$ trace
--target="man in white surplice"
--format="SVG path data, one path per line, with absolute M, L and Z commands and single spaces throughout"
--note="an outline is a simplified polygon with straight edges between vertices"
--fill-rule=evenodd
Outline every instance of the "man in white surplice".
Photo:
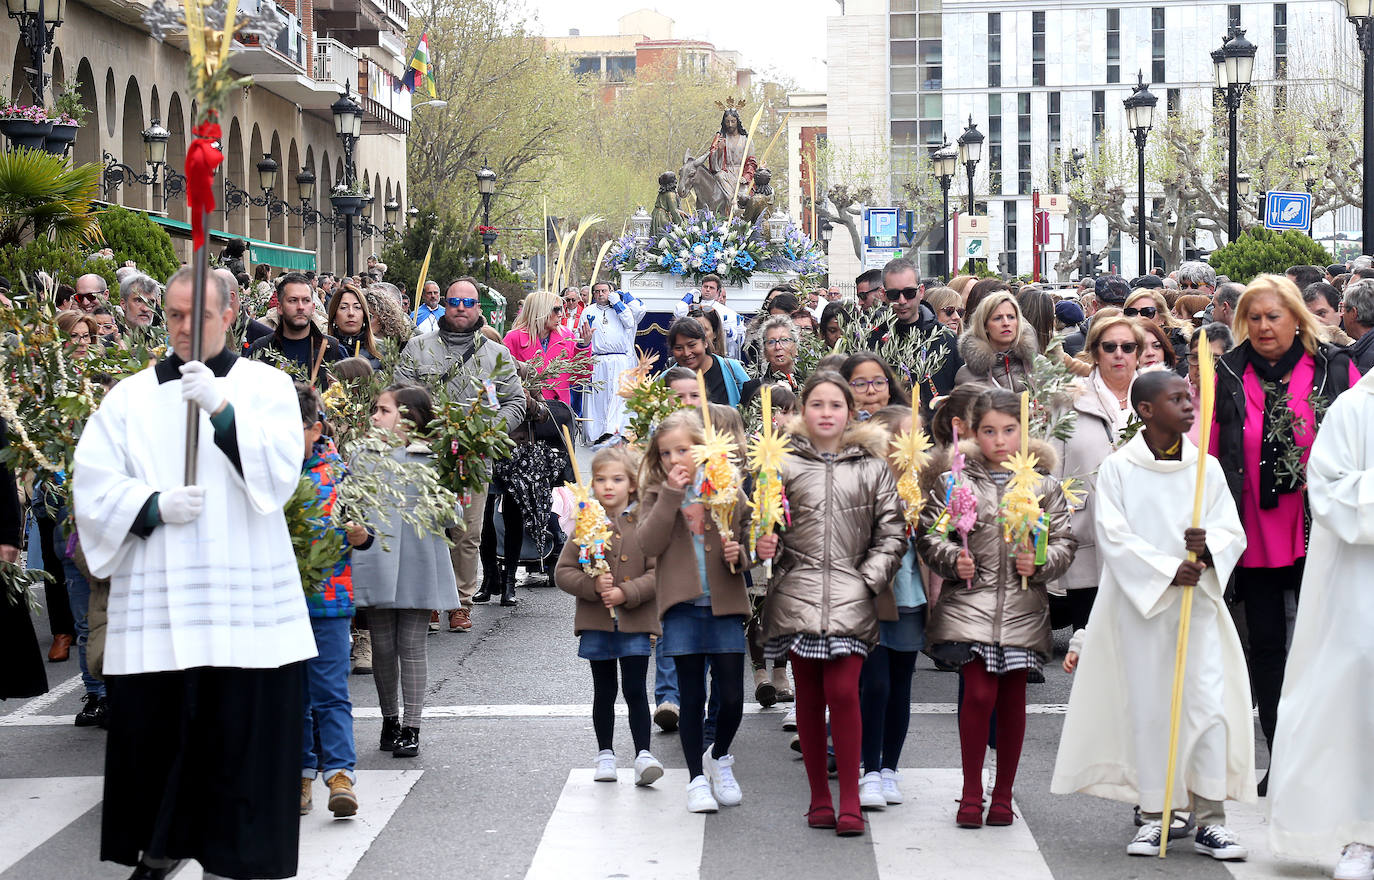
M 1225 827 L 1224 800 L 1255 800 L 1253 731 L 1250 688 L 1239 638 L 1223 599 L 1225 585 L 1247 542 L 1219 462 L 1208 457 L 1204 490 L 1200 563 L 1186 562 L 1199 450 L 1184 435 L 1195 419 L 1188 382 L 1171 373 L 1153 372 L 1137 376 L 1130 399 L 1145 428 L 1101 465 L 1096 482 L 1095 531 L 1103 569 L 1069 703 L 1051 787 L 1053 794 L 1080 792 L 1139 805 L 1146 822 L 1126 850 L 1131 855 L 1158 855 L 1162 828 L 1173 682 L 1183 583 L 1195 583 L 1172 808 L 1188 809 L 1191 800 L 1198 830 L 1194 847 L 1218 859 L 1243 859 L 1247 853 Z
M 620 374 L 636 366 L 635 342 L 638 325 L 645 311 L 645 304 L 627 292 L 617 291 L 607 282 L 598 282 L 592 289 L 593 301 L 583 312 L 580 333 L 582 342 L 590 345 L 593 358 L 593 390 L 584 397 L 584 414 L 585 436 L 589 444 L 600 442 L 618 433 L 624 426 L 625 418 L 624 399 L 618 395 Z
M 1312 521 L 1307 563 L 1279 708 L 1268 792 L 1271 804 L 1270 847 L 1282 856 L 1327 861 L 1344 847 L 1335 877 L 1368 878 L 1374 871 L 1374 708 L 1368 695 L 1374 679 L 1374 592 L 1370 588 L 1370 572 L 1374 570 L 1374 371 L 1331 404 L 1313 445 L 1306 472 Z
M 295 873 L 299 820 L 297 807 L 304 660 L 316 655 L 314 640 L 283 509 L 300 479 L 304 441 L 292 379 L 274 367 L 237 357 L 224 346 L 234 316 L 222 279 L 211 272 L 205 298 L 203 362 L 190 361 L 192 275 L 183 268 L 166 285 L 166 316 L 172 352 L 156 365 L 123 380 L 110 391 L 82 434 L 74 459 L 73 504 L 81 544 L 93 575 L 111 579 L 104 667 L 110 703 L 101 858 L 137 866 L 134 877 L 163 878 L 183 859 L 198 859 L 209 877 L 288 876 Z M 184 485 L 187 402 L 197 405 L 200 421 L 195 485 Z

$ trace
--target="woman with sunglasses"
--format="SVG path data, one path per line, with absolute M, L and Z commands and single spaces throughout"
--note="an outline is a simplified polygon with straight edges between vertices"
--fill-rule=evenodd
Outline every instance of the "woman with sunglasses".
M 1131 412 L 1129 398 L 1145 336 L 1135 320 L 1115 316 L 1093 320 L 1085 349 L 1093 365 L 1091 374 L 1080 381 L 1072 405 L 1078 416 L 1072 432 L 1066 440 L 1051 440 L 1060 461 L 1053 474 L 1057 478 L 1075 477 L 1084 483 L 1084 504 L 1072 513 L 1073 532 L 1079 539 L 1079 547 L 1067 572 L 1051 585 L 1052 626 L 1056 628 L 1071 624 L 1075 631 L 1085 627 L 1097 592 L 1100 573 L 1094 536 L 1094 515 L 1096 473 L 1103 462 L 1119 446 Z
M 1171 369 L 1186 377 L 1186 362 L 1189 336 L 1167 305 L 1167 301 L 1160 291 L 1143 288 L 1134 291 L 1128 296 L 1123 307 L 1123 315 L 1128 318 L 1151 322 L 1163 331 L 1175 355 L 1167 360 Z
M 876 354 L 867 350 L 849 356 L 839 371 L 850 387 L 857 409 L 857 420 L 865 421 L 883 407 L 894 404 L 909 407 L 911 403 L 910 396 L 898 380 L 891 366 Z
M 984 298 L 972 315 L 966 332 L 960 337 L 959 352 L 964 362 L 956 377 L 956 384 L 975 383 L 990 389 L 1000 388 L 1017 393 L 1027 388 L 1027 377 L 1031 374 L 1037 347 L 1035 329 L 1024 319 L 1016 297 L 1008 291 L 998 291 Z
M 965 308 L 963 296 L 951 287 L 936 287 L 926 292 L 925 301 L 933 310 L 937 320 L 957 335 L 962 334 L 964 327 Z
M 511 329 L 501 340 L 519 366 L 521 377 L 528 385 L 532 377 L 541 377 L 536 384 L 542 386 L 542 398 L 549 400 L 557 399 L 571 407 L 571 373 L 564 371 L 552 376 L 543 375 L 549 363 L 559 357 L 572 358 L 577 351 L 577 336 L 561 325 L 565 310 L 564 301 L 557 294 L 538 290 L 527 295 Z

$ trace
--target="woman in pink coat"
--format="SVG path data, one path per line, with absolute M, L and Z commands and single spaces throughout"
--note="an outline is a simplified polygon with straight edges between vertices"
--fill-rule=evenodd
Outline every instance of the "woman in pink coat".
M 561 326 L 564 309 L 563 302 L 557 294 L 539 291 L 527 295 L 512 328 L 504 337 L 503 343 L 517 362 L 522 365 L 520 372 L 527 388 L 531 388 L 531 376 L 541 376 L 535 385 L 542 388 L 542 398 L 550 400 L 557 399 L 570 406 L 572 375 L 566 371 L 551 375 L 542 375 L 548 363 L 559 356 L 573 357 L 579 346 L 575 334 Z

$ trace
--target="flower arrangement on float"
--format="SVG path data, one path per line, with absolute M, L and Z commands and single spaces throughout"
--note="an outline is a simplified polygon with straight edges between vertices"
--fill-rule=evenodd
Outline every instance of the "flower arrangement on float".
M 792 223 L 778 243 L 770 242 L 766 220 L 751 223 L 742 217 L 719 216 L 707 209 L 698 212 L 666 230 L 640 249 L 632 232 L 612 243 L 605 259 L 605 268 L 619 273 L 650 272 L 675 275 L 697 281 L 707 274 L 719 275 L 727 284 L 746 282 L 755 271 L 797 271 L 803 274 L 819 274 L 825 271 L 824 257 L 813 241 Z

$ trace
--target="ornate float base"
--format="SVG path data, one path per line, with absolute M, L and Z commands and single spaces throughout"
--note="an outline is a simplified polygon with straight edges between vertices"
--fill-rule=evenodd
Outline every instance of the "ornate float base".
M 646 303 L 646 313 L 637 331 L 637 345 L 666 356 L 665 332 L 675 316 L 674 309 L 691 290 L 699 289 L 699 284 L 688 278 L 664 273 L 626 273 L 622 278 L 621 288 Z M 744 316 L 750 316 L 759 311 L 770 288 L 783 283 L 797 284 L 798 273 L 755 272 L 745 284 L 725 284 L 726 306 Z

